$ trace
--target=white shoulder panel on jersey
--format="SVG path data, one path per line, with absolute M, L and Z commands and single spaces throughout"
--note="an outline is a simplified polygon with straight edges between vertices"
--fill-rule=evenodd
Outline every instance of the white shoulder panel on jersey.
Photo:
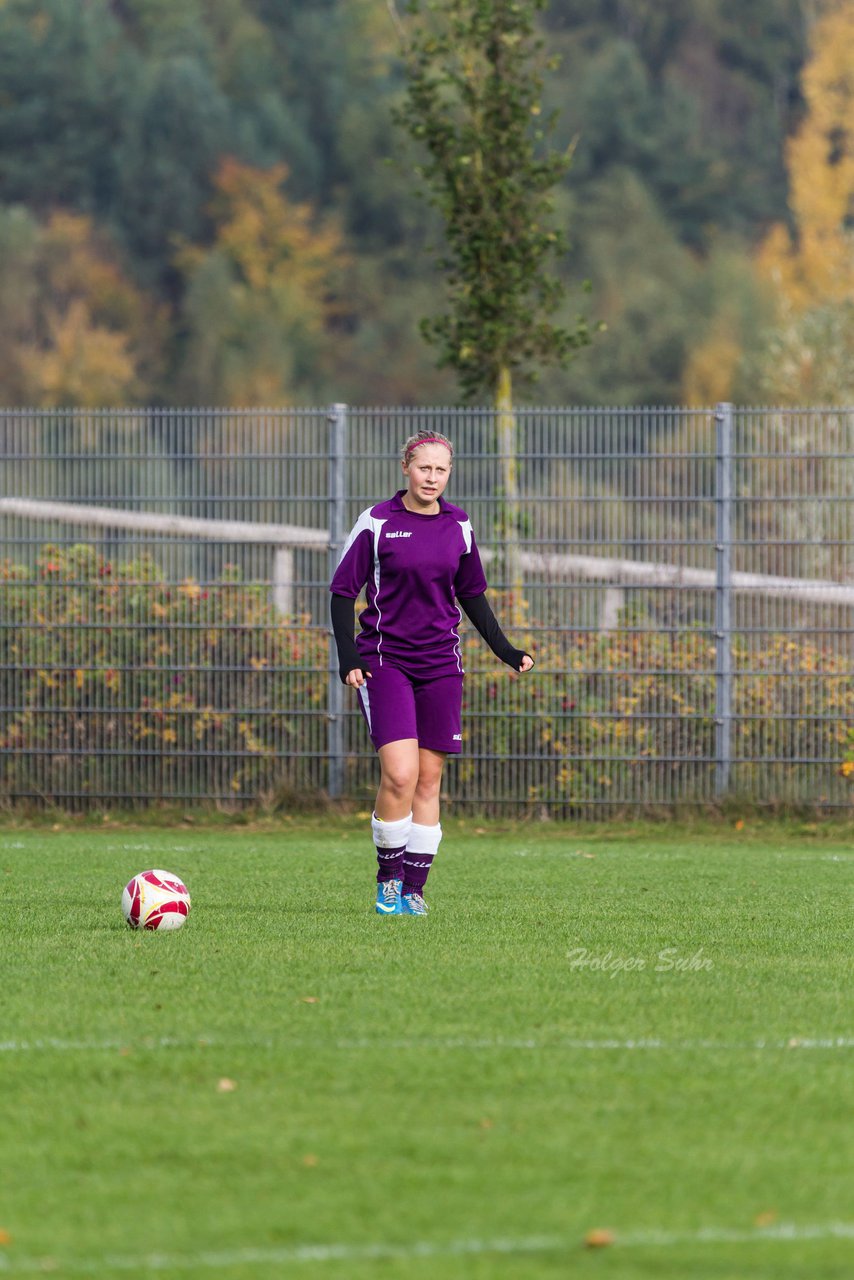
M 371 532 L 375 549 L 377 543 L 380 529 L 385 521 L 372 516 L 372 508 L 368 508 L 360 514 L 349 535 L 340 555 L 338 563 L 341 563 L 360 534 L 364 532 Z
M 465 546 L 465 555 L 471 552 L 473 537 L 473 531 L 470 519 L 460 522 L 460 528 L 463 535 Z

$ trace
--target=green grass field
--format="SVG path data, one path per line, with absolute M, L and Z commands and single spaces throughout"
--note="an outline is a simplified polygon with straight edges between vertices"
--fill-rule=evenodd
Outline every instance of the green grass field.
M 6 826 L 0 838 L 0 1276 L 39 1273 L 88 1276 L 277 1277 L 520 1280 L 573 1276 L 626 1280 L 831 1279 L 854 1274 L 854 1026 L 851 934 L 854 852 L 844 835 L 815 828 L 570 828 L 450 823 L 429 889 L 430 918 L 379 918 L 372 913 L 373 862 L 366 821 L 335 819 L 272 829 Z M 189 923 L 175 935 L 139 934 L 126 929 L 118 907 L 124 882 L 148 866 L 181 873 L 194 897 Z M 612 1232 L 612 1244 L 585 1249 L 584 1238 L 594 1228 Z

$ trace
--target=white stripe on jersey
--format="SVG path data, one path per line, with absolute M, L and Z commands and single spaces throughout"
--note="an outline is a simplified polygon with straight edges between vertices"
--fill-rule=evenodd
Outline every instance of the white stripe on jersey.
M 465 548 L 464 554 L 471 554 L 473 539 L 473 529 L 470 519 L 459 521 L 459 527 L 463 537 Z M 456 658 L 460 674 L 464 674 L 464 669 L 462 665 L 461 646 L 461 639 L 458 630 L 453 655 Z M 455 603 L 459 620 L 457 627 L 461 626 L 463 622 L 463 615 L 459 605 Z
M 455 601 L 455 605 L 457 612 L 459 621 L 457 624 L 456 640 L 453 651 L 453 657 L 457 658 L 458 672 L 462 675 L 466 674 L 462 665 L 461 648 L 461 639 L 458 628 L 463 625 L 463 614 L 459 605 Z
M 380 587 L 380 571 L 379 540 L 385 520 L 371 518 L 371 522 L 373 530 L 374 548 L 373 547 L 374 561 L 375 607 L 377 611 L 377 620 L 376 624 L 377 636 L 377 654 L 379 665 L 383 666 L 382 651 L 382 632 L 381 628 L 382 614 L 379 601 Z
M 358 687 L 358 693 L 362 703 L 366 718 L 369 734 L 372 728 L 371 720 L 370 703 L 368 687 L 368 683 L 366 680 L 364 684 Z

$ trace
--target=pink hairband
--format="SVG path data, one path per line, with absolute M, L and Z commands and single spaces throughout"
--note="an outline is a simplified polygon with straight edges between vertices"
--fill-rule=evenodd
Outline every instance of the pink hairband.
M 411 446 L 407 452 L 407 457 L 411 457 L 415 450 L 423 445 L 432 444 L 439 444 L 448 449 L 449 453 L 453 456 L 453 449 L 447 441 L 437 438 L 432 437 L 419 440 Z

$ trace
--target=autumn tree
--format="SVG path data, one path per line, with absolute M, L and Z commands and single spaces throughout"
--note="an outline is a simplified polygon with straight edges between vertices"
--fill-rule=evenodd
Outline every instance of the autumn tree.
M 802 83 L 807 113 L 787 149 L 791 227 L 774 226 L 762 247 L 757 262 L 774 306 L 774 317 L 763 333 L 763 348 L 750 370 L 755 398 L 774 404 L 828 406 L 854 403 L 854 88 L 854 3 L 830 3 L 825 2 L 811 29 L 812 55 L 803 70 Z M 772 458 L 789 453 L 800 476 L 802 498 L 797 503 L 758 503 L 754 512 L 764 512 L 763 523 L 746 531 L 752 541 L 798 546 L 800 573 L 826 580 L 846 575 L 845 551 L 854 535 L 854 469 L 848 461 L 854 449 L 854 432 L 849 412 L 822 414 L 822 432 L 830 458 L 798 457 L 796 418 L 788 414 L 764 415 L 756 448 Z M 779 489 L 779 468 L 773 462 L 755 467 L 752 488 L 755 496 L 774 495 Z
M 807 111 L 801 127 L 788 146 L 787 158 L 793 231 L 779 224 L 772 229 L 759 254 L 759 270 L 771 283 L 777 300 L 779 324 L 770 334 L 762 376 L 764 388 L 777 399 L 804 403 L 817 396 L 823 400 L 849 402 L 854 396 L 850 351 L 854 345 L 854 4 L 846 0 L 817 19 L 812 32 L 812 56 L 803 71 L 803 90 Z
M 309 384 L 336 309 L 334 279 L 344 260 L 342 237 L 334 223 L 319 217 L 309 204 L 291 202 L 283 190 L 288 171 L 283 164 L 264 170 L 227 158 L 219 167 L 214 182 L 216 194 L 209 211 L 216 229 L 211 247 L 186 246 L 178 260 L 187 282 L 184 316 L 187 335 L 180 376 L 184 398 L 190 401 L 250 406 L 290 402 Z
M 3 397 L 6 402 L 89 407 L 133 403 L 146 396 L 156 372 L 159 343 L 163 340 L 164 316 L 124 275 L 112 240 L 85 216 L 57 211 L 42 226 L 20 209 L 7 211 L 0 219 L 0 299 L 3 315 Z
M 780 224 L 773 229 L 765 244 L 761 261 L 763 268 L 776 279 L 785 297 L 798 309 L 854 297 L 854 241 L 851 234 L 854 217 L 854 4 L 848 3 L 822 17 L 813 30 L 813 55 L 803 71 L 803 89 L 808 111 L 801 128 L 788 145 L 789 202 L 795 229 L 794 237 Z

